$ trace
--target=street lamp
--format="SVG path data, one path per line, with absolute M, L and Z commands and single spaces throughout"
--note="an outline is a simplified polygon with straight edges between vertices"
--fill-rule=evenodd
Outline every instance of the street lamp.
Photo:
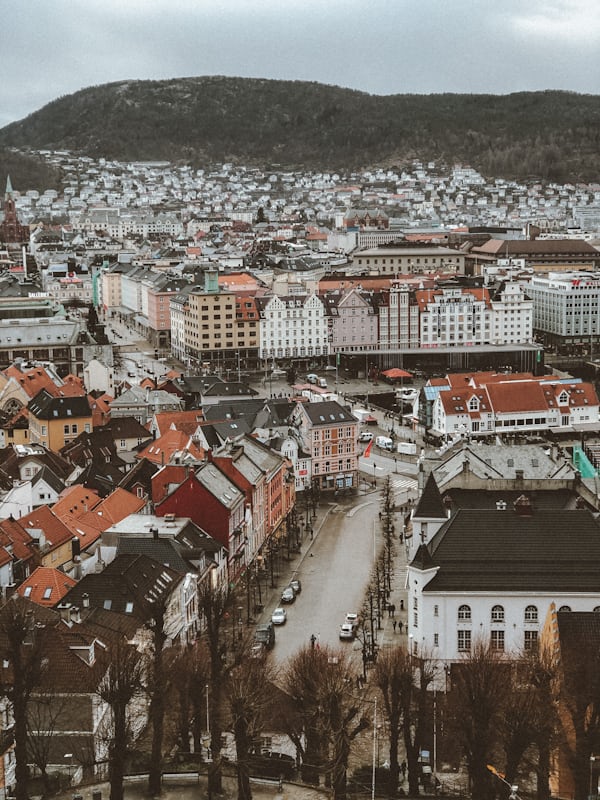
M 589 793 L 590 797 L 592 796 L 593 780 L 593 766 L 596 759 L 595 755 L 590 755 L 590 780 Z M 596 792 L 593 794 L 597 794 L 597 785 L 596 788 Z

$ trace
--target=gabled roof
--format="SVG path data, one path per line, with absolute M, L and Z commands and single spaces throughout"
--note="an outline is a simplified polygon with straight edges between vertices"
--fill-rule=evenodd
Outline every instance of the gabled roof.
M 204 459 L 204 450 L 193 442 L 189 435 L 181 431 L 170 429 L 163 435 L 147 444 L 137 455 L 138 458 L 144 458 L 154 463 L 161 465 L 170 463 L 171 459 L 177 454 L 181 454 L 181 456 L 189 456 L 194 460 L 199 462 Z
M 29 402 L 28 407 L 30 413 L 39 419 L 53 420 L 54 419 L 72 419 L 90 417 L 91 411 L 87 396 L 63 397 L 54 397 L 49 394 L 47 390 L 43 389 Z
M 120 554 L 100 573 L 91 573 L 83 577 L 65 597 L 63 601 L 81 607 L 83 593 L 87 594 L 90 606 L 131 615 L 142 621 L 149 619 L 149 606 L 161 598 L 169 596 L 181 579 L 180 574 L 143 554 Z
M 42 531 L 45 537 L 48 548 L 51 550 L 71 540 L 73 537 L 70 531 L 64 524 L 52 511 L 49 506 L 43 505 L 32 512 L 19 518 L 18 523 L 27 531 Z
M 340 404 L 336 401 L 321 401 L 323 402 L 304 403 L 299 405 L 311 422 L 312 426 L 331 426 L 348 423 L 356 424 L 356 419 Z
M 40 566 L 34 570 L 32 574 L 21 583 L 17 590 L 18 594 L 40 605 L 52 607 L 63 598 L 66 593 L 76 584 L 75 580 L 61 571 L 48 567 Z
M 93 491 L 79 484 L 75 484 L 66 488 L 62 491 L 56 503 L 52 506 L 52 510 L 59 518 L 66 513 L 70 513 L 76 517 L 87 511 L 92 510 L 100 501 L 100 497 Z
M 58 494 L 64 489 L 64 481 L 52 470 L 47 466 L 43 466 L 33 477 L 31 481 L 33 487 L 39 482 L 43 481 Z
M 184 432 L 189 436 L 193 435 L 196 431 L 199 425 L 204 419 L 204 414 L 201 408 L 187 411 L 171 411 L 161 412 L 154 415 L 153 422 L 159 436 L 165 434 L 168 430 L 173 429 Z

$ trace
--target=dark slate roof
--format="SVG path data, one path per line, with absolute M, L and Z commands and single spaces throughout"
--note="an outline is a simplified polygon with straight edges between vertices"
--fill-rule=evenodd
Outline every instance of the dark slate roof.
M 151 480 L 154 474 L 160 469 L 159 465 L 152 462 L 143 457 L 138 463 L 134 465 L 130 471 L 123 477 L 119 484 L 120 487 L 129 491 L 138 484 L 142 485 L 146 490 L 147 494 L 151 496 L 152 487 Z
M 235 419 L 246 418 L 252 427 L 256 416 L 264 407 L 266 402 L 264 398 L 240 398 L 240 399 L 224 401 L 214 404 L 208 405 L 203 408 L 205 420 L 212 422 L 220 421 L 228 419 Z
M 228 382 L 226 383 L 221 382 L 210 385 L 203 393 L 204 397 L 237 396 L 246 397 L 250 397 L 257 396 L 259 393 L 247 384 L 239 382 Z
M 452 509 L 465 508 L 495 509 L 498 502 L 504 502 L 512 508 L 513 504 L 523 493 L 529 498 L 534 509 L 547 508 L 565 509 L 574 508 L 579 496 L 577 492 L 567 489 L 522 491 L 518 490 L 503 491 L 497 490 L 473 490 L 451 488 L 444 492 L 444 499 L 450 497 L 452 501 Z
M 47 466 L 43 466 L 41 470 L 38 471 L 32 479 L 32 485 L 36 485 L 40 480 L 44 480 L 53 490 L 59 494 L 62 492 L 65 487 L 64 481 L 52 470 Z
M 28 403 L 28 410 L 38 419 L 68 419 L 84 417 L 91 417 L 91 412 L 87 396 L 63 397 L 54 397 L 43 389 Z
M 341 423 L 356 423 L 355 417 L 336 401 L 325 401 L 301 404 L 303 409 L 309 418 L 313 426 L 325 425 L 329 426 Z
M 82 596 L 85 592 L 88 596 L 90 608 L 101 608 L 119 613 L 129 613 L 138 619 L 145 620 L 148 616 L 148 604 L 154 598 L 170 594 L 181 579 L 180 574 L 145 555 L 139 554 L 120 554 L 100 573 L 91 573 L 83 577 L 62 599 L 62 603 L 70 603 L 81 608 L 83 604 Z
M 536 510 L 530 515 L 519 515 L 510 506 L 506 510 L 460 509 L 437 532 L 428 546 L 434 564 L 439 566 L 438 574 L 428 583 L 425 591 L 476 591 L 589 592 L 600 593 L 600 527 L 592 514 L 586 509 L 569 510 L 551 509 Z
M 160 538 L 128 536 L 123 536 L 118 539 L 117 554 L 140 554 L 145 555 L 157 562 L 163 564 L 180 573 L 185 574 L 190 571 L 190 566 L 182 556 L 178 544 L 171 538 Z
M 103 432 L 106 431 L 110 432 L 114 439 L 119 439 L 138 438 L 145 440 L 152 438 L 151 434 L 145 427 L 141 425 L 135 417 L 129 416 L 112 418 L 107 425 L 96 428 L 95 430 Z
M 433 473 L 430 473 L 421 495 L 413 516 L 418 519 L 445 519 L 447 516 L 447 512 L 443 502 L 442 497 L 434 477 Z

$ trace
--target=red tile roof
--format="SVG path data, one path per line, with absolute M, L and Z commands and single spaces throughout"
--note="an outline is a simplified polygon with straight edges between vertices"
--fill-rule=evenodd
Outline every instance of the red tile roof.
M 77 582 L 73 578 L 58 570 L 49 567 L 39 566 L 33 572 L 17 589 L 18 594 L 40 605 L 50 607 L 58 603 Z

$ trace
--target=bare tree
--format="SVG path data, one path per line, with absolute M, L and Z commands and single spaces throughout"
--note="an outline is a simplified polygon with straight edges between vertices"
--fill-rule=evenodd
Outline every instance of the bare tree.
M 458 664 L 453 665 L 453 684 L 452 688 L 453 708 L 452 726 L 466 758 L 473 796 L 484 800 L 493 796 L 495 788 L 492 782 L 493 778 L 486 765 L 493 762 L 498 742 L 498 732 L 503 706 L 510 689 L 511 669 L 501 653 L 482 640 L 476 640 L 470 653 Z
M 131 738 L 130 713 L 132 701 L 141 692 L 143 685 L 143 660 L 137 649 L 121 640 L 111 647 L 111 657 L 108 669 L 99 687 L 99 696 L 110 708 L 112 719 L 111 733 L 108 748 L 110 800 L 124 800 L 123 779 L 128 748 Z
M 210 692 L 209 696 L 210 716 L 210 743 L 211 759 L 208 772 L 208 788 L 209 796 L 222 793 L 222 773 L 221 742 L 223 730 L 223 724 L 221 715 L 224 680 L 226 673 L 226 647 L 224 627 L 224 615 L 230 599 L 229 590 L 213 587 L 208 580 L 199 585 L 198 595 L 199 606 L 203 619 L 205 640 L 209 655 L 210 671 Z
M 36 623 L 36 612 L 40 608 L 16 596 L 4 606 L 0 613 L 0 659 L 9 666 L 2 668 L 0 675 L 0 693 L 11 703 L 14 722 L 16 800 L 27 800 L 28 794 L 28 710 L 32 694 L 40 683 L 44 668 L 45 639 L 49 631 L 40 623 Z
M 247 656 L 232 668 L 228 676 L 226 689 L 236 749 L 238 800 L 251 800 L 252 796 L 249 775 L 249 758 L 252 748 L 252 744 L 263 728 L 266 710 L 269 706 L 273 691 L 272 681 L 274 677 L 274 671 L 265 659 Z
M 147 679 L 147 689 L 150 700 L 149 713 L 149 718 L 152 730 L 148 785 L 148 791 L 151 796 L 157 796 L 161 793 L 162 781 L 162 769 L 165 708 L 165 702 L 169 687 L 169 671 L 164 668 L 167 657 L 165 653 L 165 646 L 168 637 L 165 628 L 165 619 L 168 597 L 164 594 L 148 604 L 148 617 L 146 625 L 151 635 L 151 643 L 148 667 L 146 671 Z
M 49 795 L 52 790 L 50 776 L 47 770 L 52 751 L 53 737 L 63 729 L 69 703 L 65 697 L 58 696 L 51 689 L 44 692 L 36 691 L 29 704 L 27 714 L 28 738 L 28 759 L 40 772 L 45 795 Z
M 301 777 L 307 783 L 318 785 L 320 771 L 324 768 L 326 757 L 326 738 L 320 701 L 320 686 L 322 678 L 322 667 L 326 657 L 322 650 L 307 646 L 300 650 L 288 661 L 283 676 L 284 686 L 292 700 L 293 712 L 285 719 L 290 737 L 294 743 L 301 759 Z
M 189 752 L 190 733 L 193 740 L 195 753 L 202 753 L 202 728 L 206 705 L 208 683 L 210 672 L 208 653 L 202 642 L 197 642 L 179 651 L 172 665 L 173 685 L 175 691 L 177 719 L 177 738 L 179 745 L 184 752 Z
M 383 702 L 383 707 L 389 730 L 389 759 L 390 769 L 389 788 L 390 796 L 395 796 L 397 790 L 400 770 L 398 753 L 402 727 L 404 709 L 411 692 L 412 677 L 411 658 L 405 647 L 396 647 L 382 651 L 379 655 L 373 675 L 373 680 L 380 692 Z
M 295 709 L 295 718 L 292 722 L 290 735 L 302 756 L 303 764 L 303 778 L 309 782 L 318 784 L 320 771 L 325 767 L 329 771 L 335 800 L 343 800 L 346 796 L 346 777 L 352 741 L 371 723 L 363 713 L 364 700 L 353 692 L 356 676 L 352 665 L 345 653 L 325 647 L 319 649 L 308 646 L 299 651 L 288 663 L 284 679 L 286 689 L 292 699 Z

